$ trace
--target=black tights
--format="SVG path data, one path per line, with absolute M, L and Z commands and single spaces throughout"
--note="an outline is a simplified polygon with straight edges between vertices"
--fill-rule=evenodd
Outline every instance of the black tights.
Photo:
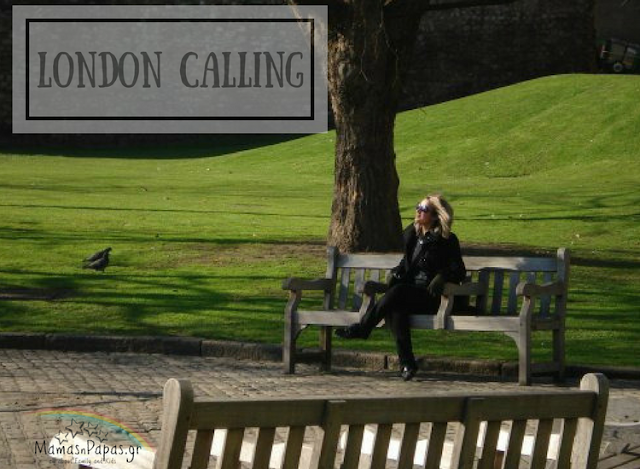
M 360 326 L 364 335 L 368 336 L 376 325 L 384 318 L 395 337 L 397 351 L 401 366 L 415 367 L 416 363 L 412 348 L 409 315 L 414 314 L 436 314 L 439 304 L 440 298 L 431 296 L 425 287 L 411 284 L 396 284 L 390 288 L 375 305 L 365 315 L 362 319 Z

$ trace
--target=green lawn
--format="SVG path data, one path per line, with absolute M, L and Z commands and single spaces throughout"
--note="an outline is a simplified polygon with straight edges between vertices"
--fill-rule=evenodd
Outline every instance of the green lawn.
M 70 296 L 54 302 L 0 301 L 0 330 L 136 335 L 179 335 L 280 343 L 286 294 L 280 290 L 281 279 L 291 275 L 317 277 L 324 273 L 324 242 L 329 220 L 333 174 L 333 133 L 286 140 L 272 137 L 223 139 L 215 149 L 203 145 L 109 150 L 50 149 L 18 154 L 6 149 L 0 155 L 0 284 L 3 289 L 26 287 L 68 290 Z M 454 230 L 463 243 L 548 249 L 567 246 L 573 253 L 568 322 L 568 362 L 640 366 L 640 208 L 640 77 L 570 75 L 541 79 L 398 115 L 396 138 L 397 164 L 401 180 L 400 201 L 403 218 L 409 223 L 416 202 L 428 192 L 441 191 L 457 209 Z M 498 334 L 421 331 L 416 334 L 417 353 L 433 355 L 515 359 L 517 350 L 511 340 Z M 104 274 L 80 269 L 83 256 L 112 245 L 112 264 Z M 393 351 L 387 332 L 378 330 L 369 341 L 349 342 L 349 347 Z M 315 334 L 303 333 L 303 343 L 315 344 Z M 548 348 L 549 336 L 536 336 L 537 344 Z

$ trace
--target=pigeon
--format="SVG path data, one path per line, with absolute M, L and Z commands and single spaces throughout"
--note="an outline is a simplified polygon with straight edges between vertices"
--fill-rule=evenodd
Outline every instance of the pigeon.
M 111 247 L 107 247 L 106 249 L 99 251 L 84 259 L 85 262 L 91 262 L 96 261 L 101 258 L 108 254 L 112 249 Z
M 103 256 L 93 261 L 88 263 L 83 266 L 84 269 L 92 269 L 98 271 L 104 272 L 105 268 L 109 265 L 109 253 L 110 252 L 106 251 Z

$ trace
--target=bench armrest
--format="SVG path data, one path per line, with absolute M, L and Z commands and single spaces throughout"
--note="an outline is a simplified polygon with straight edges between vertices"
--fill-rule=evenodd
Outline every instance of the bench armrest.
M 555 282 L 551 282 L 539 285 L 533 283 L 521 282 L 517 285 L 516 292 L 517 296 L 536 297 L 544 295 L 560 295 L 564 293 L 564 283 L 560 280 Z
M 487 288 L 487 284 L 478 282 L 468 282 L 461 285 L 453 283 L 446 283 L 443 292 L 443 296 L 462 296 L 481 295 L 486 294 Z
M 358 293 L 362 293 L 366 295 L 373 296 L 379 293 L 386 293 L 389 287 L 386 283 L 374 281 L 367 281 L 366 283 L 358 288 Z
M 436 329 L 446 329 L 450 327 L 449 320 L 453 309 L 454 301 L 455 296 L 479 296 L 486 295 L 487 289 L 488 287 L 486 283 L 478 282 L 468 282 L 463 284 L 447 283 L 445 284 L 441 299 L 440 306 L 436 314 L 435 323 Z
M 284 280 L 282 286 L 282 290 L 290 290 L 294 291 L 299 290 L 306 290 L 329 291 L 333 290 L 333 284 L 332 279 L 326 278 L 312 279 L 304 279 L 293 277 Z

